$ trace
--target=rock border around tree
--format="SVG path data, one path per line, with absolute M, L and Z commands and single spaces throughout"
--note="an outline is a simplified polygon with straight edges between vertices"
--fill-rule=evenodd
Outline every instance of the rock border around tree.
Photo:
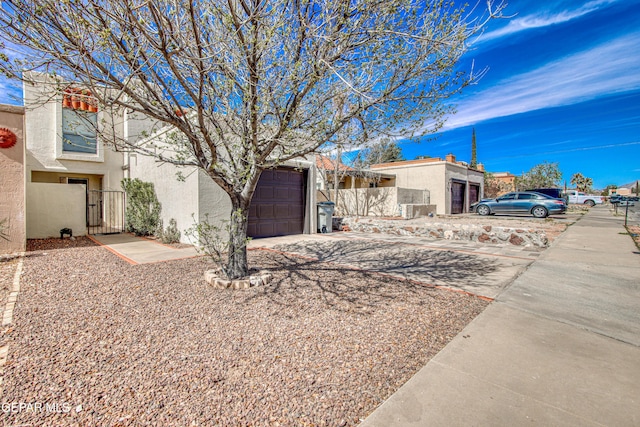
M 204 278 L 207 283 L 214 289 L 248 289 L 251 287 L 266 285 L 272 281 L 273 277 L 269 271 L 263 270 L 256 274 L 240 279 L 234 279 L 232 280 L 224 278 L 220 270 L 218 269 L 205 271 Z

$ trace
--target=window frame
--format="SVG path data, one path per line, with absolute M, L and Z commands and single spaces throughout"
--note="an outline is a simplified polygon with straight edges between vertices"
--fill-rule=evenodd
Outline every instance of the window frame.
M 96 153 L 68 151 L 64 150 L 63 110 L 62 94 L 57 98 L 56 107 L 56 126 L 57 130 L 56 135 L 56 159 L 63 160 L 73 160 L 95 162 L 104 162 L 104 145 L 102 140 L 100 137 L 100 132 L 96 130 Z M 102 113 L 99 111 L 91 114 L 96 114 L 96 124 L 98 129 Z

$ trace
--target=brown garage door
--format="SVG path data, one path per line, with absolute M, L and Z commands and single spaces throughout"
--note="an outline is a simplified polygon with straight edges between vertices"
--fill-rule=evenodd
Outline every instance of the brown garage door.
M 465 184 L 458 182 L 452 182 L 451 189 L 451 214 L 459 214 L 464 212 L 464 202 Z
M 266 170 L 262 172 L 249 210 L 248 237 L 267 237 L 296 234 L 302 234 L 304 225 L 305 187 L 304 173 L 293 169 L 281 168 L 271 170 Z

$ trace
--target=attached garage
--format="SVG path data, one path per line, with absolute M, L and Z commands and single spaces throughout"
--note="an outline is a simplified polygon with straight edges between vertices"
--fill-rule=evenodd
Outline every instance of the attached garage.
M 453 180 L 451 183 L 451 214 L 460 214 L 464 212 L 465 204 L 465 183 Z
M 295 169 L 282 167 L 275 169 L 262 171 L 249 211 L 248 236 L 256 238 L 300 234 L 304 232 L 305 195 L 306 172 Z

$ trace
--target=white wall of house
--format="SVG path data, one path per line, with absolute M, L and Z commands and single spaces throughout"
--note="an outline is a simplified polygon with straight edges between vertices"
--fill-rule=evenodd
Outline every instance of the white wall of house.
M 38 238 L 60 237 L 60 228 L 71 228 L 74 236 L 87 235 L 86 218 L 86 189 L 84 185 L 64 185 L 48 183 L 27 183 L 27 201 L 26 205 L 27 215 L 27 238 L 33 239 Z
M 181 233 L 181 243 L 195 243 L 186 235 L 185 231 L 194 225 L 194 220 L 203 221 L 208 217 L 209 223 L 223 229 L 230 216 L 231 210 L 231 202 L 229 196 L 208 176 L 202 171 L 194 167 L 179 167 L 174 165 L 158 163 L 154 158 L 140 154 L 127 155 L 128 171 L 127 176 L 153 183 L 158 199 L 162 206 L 161 217 L 166 228 L 170 219 L 174 218 Z M 305 215 L 306 219 L 304 229 L 306 233 L 315 232 L 316 228 L 315 166 L 312 161 L 303 159 L 286 162 L 285 166 L 309 169 L 307 180 L 307 203 Z M 148 139 L 149 146 L 161 151 L 167 128 Z M 178 180 L 178 172 L 184 177 L 184 181 Z
M 129 158 L 129 170 L 127 176 L 133 179 L 137 178 L 145 182 L 153 183 L 156 194 L 161 205 L 161 217 L 166 228 L 172 218 L 176 220 L 177 226 L 181 233 L 181 241 L 187 243 L 188 241 L 184 231 L 194 224 L 193 214 L 197 220 L 199 216 L 199 173 L 195 167 L 179 167 L 169 164 L 157 162 L 154 158 L 140 154 L 131 154 Z M 178 179 L 179 172 L 185 177 L 184 182 Z

